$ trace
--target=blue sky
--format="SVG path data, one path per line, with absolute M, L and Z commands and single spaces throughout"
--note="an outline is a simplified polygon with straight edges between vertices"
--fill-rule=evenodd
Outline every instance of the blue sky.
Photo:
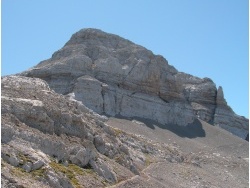
M 180 71 L 188 73 L 202 78 L 207 77 L 211 78 L 216 84 L 223 87 L 225 97 L 228 103 L 237 114 L 248 117 L 248 95 L 249 97 L 248 88 L 248 51 L 248 0 L 127 0 L 107 0 L 105 1 L 99 0 L 2 0 L 2 62 L 1 71 L 2 75 L 14 74 L 25 70 L 35 65 L 41 61 L 50 58 L 53 52 L 59 49 L 68 41 L 72 34 L 83 28 L 97 28 L 107 32 L 116 34 L 128 39 L 149 49 L 155 53 L 163 55 L 168 61 L 172 65 Z

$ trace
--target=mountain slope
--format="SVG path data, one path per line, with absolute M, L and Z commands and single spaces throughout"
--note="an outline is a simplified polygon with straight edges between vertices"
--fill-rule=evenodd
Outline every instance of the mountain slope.
M 128 119 L 108 118 L 99 115 L 88 109 L 81 103 L 71 98 L 56 93 L 50 89 L 47 83 L 37 78 L 32 78 L 17 76 L 2 77 L 2 114 L 1 163 L 2 167 L 1 176 L 2 187 L 34 187 L 34 183 L 40 187 L 114 187 L 118 188 L 133 187 L 174 187 L 178 188 L 189 187 L 248 187 L 248 142 L 232 135 L 226 131 L 209 125 L 202 120 L 198 120 L 192 125 L 195 130 L 182 127 L 172 130 L 171 126 L 167 126 L 145 119 Z

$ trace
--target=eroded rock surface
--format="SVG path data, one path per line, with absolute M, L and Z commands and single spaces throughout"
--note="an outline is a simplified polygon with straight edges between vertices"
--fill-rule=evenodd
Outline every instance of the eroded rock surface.
M 248 183 L 248 142 L 245 141 L 217 128 L 200 122 L 205 130 L 206 137 L 200 138 L 185 139 L 184 135 L 178 137 L 177 132 L 168 131 L 166 127 L 155 124 L 150 125 L 139 120 L 112 120 L 98 114 L 89 109 L 70 95 L 66 96 L 56 93 L 41 79 L 18 76 L 8 76 L 2 78 L 2 122 L 1 129 L 2 133 L 1 142 L 1 187 L 37 187 L 56 187 L 60 188 L 77 187 L 91 187 L 95 188 L 108 187 L 163 187 L 173 187 L 182 188 L 187 186 L 202 187 L 246 187 Z M 195 130 L 189 130 L 193 136 Z M 196 122 L 195 126 L 201 126 Z
M 244 139 L 248 133 L 248 120 L 238 116 L 234 113 L 226 103 L 220 86 L 217 92 L 216 86 L 210 78 L 198 78 L 191 75 L 179 72 L 172 66 L 168 64 L 167 60 L 163 57 L 159 55 L 155 55 L 149 50 L 130 41 L 113 34 L 109 34 L 97 29 L 83 29 L 73 35 L 63 48 L 53 54 L 51 58 L 40 63 L 36 66 L 22 73 L 21 75 L 40 78 L 46 81 L 52 89 L 61 94 L 73 96 L 91 109 L 100 114 L 106 114 L 111 116 L 120 115 L 127 117 L 138 117 L 151 119 L 163 124 L 169 124 L 185 126 L 193 122 L 197 118 L 201 119 L 212 124 L 217 125 Z
M 101 116 L 84 106 L 82 103 L 71 98 L 57 93 L 50 89 L 46 82 L 40 79 L 18 76 L 8 76 L 2 78 L 2 124 L 1 128 L 2 132 L 1 142 L 2 146 L 1 150 L 2 166 L 2 185 L 5 187 L 22 185 L 26 187 L 32 187 L 35 181 L 41 187 L 86 187 L 92 185 L 92 187 L 104 187 L 139 174 L 142 169 L 147 166 L 149 162 L 146 158 L 153 155 L 155 160 L 160 160 L 169 157 L 173 160 L 178 157 L 179 153 L 172 153 L 169 151 L 160 152 L 162 147 L 166 147 L 166 144 L 155 147 L 152 142 L 136 136 L 128 134 L 118 129 L 113 128 L 106 124 L 107 117 Z M 84 181 L 80 180 L 87 175 L 88 179 Z

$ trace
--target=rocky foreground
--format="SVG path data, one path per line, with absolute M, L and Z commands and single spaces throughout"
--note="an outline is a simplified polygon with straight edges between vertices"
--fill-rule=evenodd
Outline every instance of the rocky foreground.
M 235 114 L 225 101 L 221 86 L 217 89 L 214 83 L 208 78 L 201 79 L 178 71 L 167 63 L 163 57 L 156 55 L 142 47 L 115 35 L 108 34 L 96 29 L 86 29 L 75 33 L 62 49 L 53 54 L 51 59 L 42 62 L 29 70 L 17 75 L 2 77 L 2 94 L 1 181 L 2 187 L 78 187 L 111 187 L 115 188 L 136 187 L 150 188 L 217 187 L 241 188 L 248 187 L 249 179 L 248 166 L 248 142 L 244 140 L 248 133 L 248 120 Z

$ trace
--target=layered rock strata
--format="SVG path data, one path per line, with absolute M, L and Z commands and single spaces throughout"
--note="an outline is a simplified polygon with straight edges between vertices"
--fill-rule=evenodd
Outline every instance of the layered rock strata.
M 18 188 L 22 187 L 29 188 L 37 187 L 42 188 L 78 188 L 82 187 L 97 188 L 111 187 L 116 188 L 139 187 L 146 187 L 151 188 L 160 187 L 164 188 L 171 187 L 181 188 L 188 187 L 248 187 L 248 143 L 244 140 L 240 139 L 217 127 L 213 127 L 199 119 L 191 130 L 186 127 L 179 127 L 179 135 L 153 122 L 151 126 L 145 121 L 110 118 L 97 114 L 75 99 L 73 95 L 64 95 L 54 92 L 44 80 L 20 76 L 7 76 L 2 78 L 1 83 L 2 91 L 1 120 L 1 187 L 5 188 L 14 187 Z M 198 135 L 201 131 L 194 126 L 201 126 L 206 133 L 206 137 Z
M 108 118 L 98 115 L 86 107 L 80 102 L 57 93 L 50 89 L 46 82 L 37 78 L 31 78 L 19 76 L 8 76 L 2 78 L 2 120 L 1 131 L 2 185 L 4 187 L 33 187 L 35 183 L 40 187 L 105 187 L 139 174 L 141 170 L 147 166 L 146 157 L 153 155 L 155 159 L 163 159 L 168 158 L 175 161 L 179 161 L 181 153 L 177 149 L 175 153 L 168 152 L 171 150 L 163 150 L 161 145 L 156 145 L 148 140 L 132 135 L 127 134 L 121 130 L 112 128 L 105 123 Z M 163 146 L 168 147 L 167 143 Z
M 137 117 L 151 119 L 157 121 L 162 124 L 169 124 L 185 126 L 193 122 L 197 118 L 221 127 L 242 138 L 245 139 L 248 133 L 248 120 L 235 114 L 226 103 L 220 86 L 217 91 L 216 86 L 210 78 L 198 78 L 191 75 L 179 72 L 172 66 L 168 64 L 167 60 L 163 57 L 159 55 L 155 55 L 150 51 L 143 47 L 133 43 L 116 35 L 106 33 L 96 29 L 83 29 L 73 35 L 63 48 L 53 54 L 51 58 L 40 63 L 36 66 L 20 74 L 24 76 L 41 78 L 46 81 L 52 89 L 58 93 L 72 97 L 98 113 L 112 116 L 119 115 L 127 117 Z

